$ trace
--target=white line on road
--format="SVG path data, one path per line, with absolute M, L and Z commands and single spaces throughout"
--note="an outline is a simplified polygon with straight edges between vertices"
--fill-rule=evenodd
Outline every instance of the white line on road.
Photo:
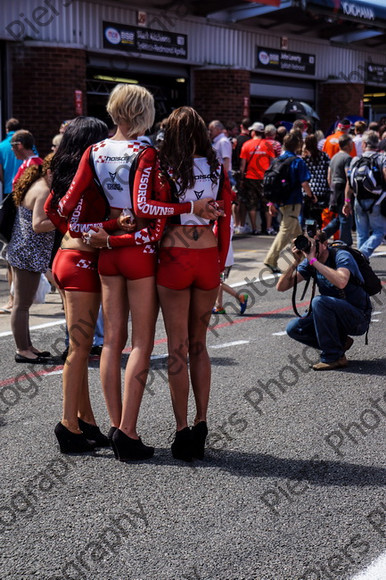
M 385 580 L 386 574 L 386 552 L 379 557 L 365 570 L 354 576 L 351 580 Z
M 280 336 L 288 334 L 285 332 L 287 331 L 279 331 L 281 332 L 272 333 L 272 336 Z
M 65 319 L 64 318 L 58 320 L 30 327 L 30 331 L 46 328 L 54 326 L 63 324 L 65 323 Z M 12 331 L 8 331 L 0 333 L 0 337 L 10 336 L 12 335 Z
M 218 345 L 210 345 L 210 348 L 215 349 L 225 348 L 227 347 L 245 344 L 247 344 L 251 341 L 247 341 L 242 340 L 238 341 L 235 341 Z

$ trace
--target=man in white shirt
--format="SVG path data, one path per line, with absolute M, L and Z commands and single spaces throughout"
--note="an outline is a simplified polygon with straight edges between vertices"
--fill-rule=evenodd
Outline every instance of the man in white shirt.
M 231 170 L 232 148 L 232 144 L 231 143 L 224 133 L 225 128 L 223 124 L 218 120 L 213 120 L 209 125 L 209 134 L 212 141 L 213 147 L 216 151 L 219 162 L 223 164 L 225 170 L 229 173 Z

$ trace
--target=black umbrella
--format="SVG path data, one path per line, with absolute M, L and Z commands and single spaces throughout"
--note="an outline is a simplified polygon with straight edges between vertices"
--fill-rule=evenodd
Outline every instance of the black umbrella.
M 319 120 L 319 116 L 310 105 L 302 101 L 291 99 L 288 100 L 281 100 L 277 101 L 270 106 L 264 113 L 265 117 L 273 119 L 278 116 L 295 118 L 304 117 L 311 118 Z

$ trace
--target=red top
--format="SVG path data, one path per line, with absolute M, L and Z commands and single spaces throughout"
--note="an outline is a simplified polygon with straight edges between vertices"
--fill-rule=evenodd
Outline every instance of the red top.
M 148 217 L 149 213 L 153 215 L 157 215 L 162 212 L 162 215 L 180 215 L 190 211 L 190 202 L 173 204 L 168 201 L 165 203 L 159 199 L 170 200 L 172 197 L 170 182 L 164 177 L 160 170 L 156 151 L 152 147 L 140 153 L 138 161 L 138 168 L 135 175 L 133 192 L 134 210 L 136 215 L 140 217 Z M 230 241 L 230 225 L 232 192 L 228 176 L 224 170 L 224 178 L 217 195 L 217 200 L 224 200 L 224 217 L 218 218 L 218 243 L 220 266 L 222 272 L 224 268 Z M 153 199 L 151 196 L 153 191 Z
M 323 151 L 327 153 L 328 157 L 329 156 L 331 160 L 333 156 L 340 151 L 339 140 L 342 136 L 346 134 L 344 131 L 337 130 L 336 132 L 328 136 L 325 141 L 323 145 Z M 356 157 L 356 150 L 355 143 L 353 143 L 352 151 L 348 154 L 352 157 Z
M 26 169 L 34 165 L 42 165 L 44 160 L 39 157 L 40 156 L 35 155 L 23 161 L 23 162 L 19 168 L 14 178 L 13 177 L 12 186 L 14 187 L 18 179 L 19 179 Z
M 108 232 L 113 232 L 118 229 L 117 219 L 105 220 L 111 210 L 103 189 L 98 185 L 90 163 L 90 154 L 92 145 L 83 154 L 76 173 L 69 189 L 63 198 L 59 201 L 58 206 L 52 208 L 52 191 L 45 203 L 45 212 L 57 228 L 63 233 L 69 232 L 72 237 L 81 237 L 83 233 L 97 227 L 103 228 Z M 141 245 L 154 242 L 160 239 L 166 222 L 166 218 L 150 220 L 147 227 L 133 233 L 110 237 L 110 243 L 111 247 Z M 155 195 L 162 199 L 162 191 L 154 191 Z
M 246 164 L 245 177 L 249 179 L 262 180 L 265 172 L 270 166 L 271 159 L 275 157 L 274 149 L 271 142 L 265 139 L 251 139 L 243 144 L 240 155 L 240 159 L 246 159 Z

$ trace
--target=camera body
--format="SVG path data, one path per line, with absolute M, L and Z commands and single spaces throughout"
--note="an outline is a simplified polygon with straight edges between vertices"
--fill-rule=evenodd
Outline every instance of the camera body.
M 305 252 L 307 254 L 311 251 L 311 243 L 308 238 L 314 238 L 316 234 L 318 226 L 317 222 L 314 220 L 305 220 L 305 227 L 308 239 L 305 235 L 300 235 L 295 239 L 294 244 L 297 250 Z M 318 249 L 319 244 L 318 240 L 316 240 L 316 251 L 318 254 Z

